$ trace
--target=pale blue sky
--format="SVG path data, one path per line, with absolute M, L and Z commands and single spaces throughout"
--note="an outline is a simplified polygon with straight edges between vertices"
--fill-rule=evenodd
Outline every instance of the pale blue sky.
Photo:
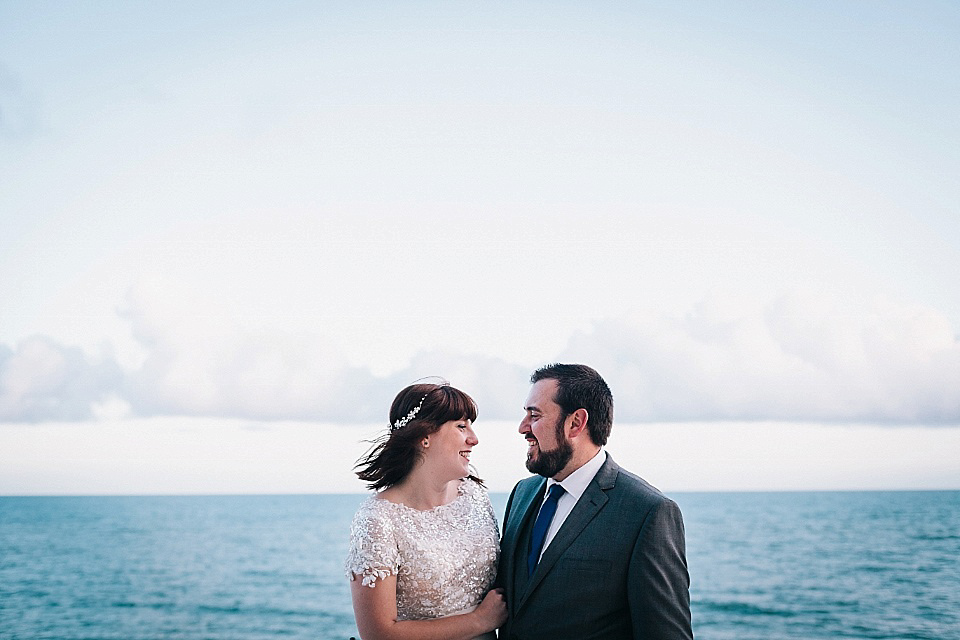
M 960 272 L 960 8 L 950 3 L 316 3 L 0 2 L 0 445 L 0 492 L 63 492 L 73 479 L 92 491 L 95 464 L 113 465 L 116 491 L 163 490 L 133 482 L 125 467 L 185 422 L 197 427 L 212 454 L 230 438 L 241 460 L 251 425 L 299 451 L 319 447 L 304 434 L 337 432 L 339 448 L 355 447 L 354 425 L 377 425 L 398 388 L 424 375 L 443 375 L 475 396 L 496 429 L 490 460 L 523 453 L 512 433 L 533 367 L 558 359 L 593 363 L 610 381 L 627 438 L 664 447 L 636 465 L 688 454 L 685 464 L 654 467 L 679 488 L 960 487 L 960 295 L 955 274 Z M 310 459 L 299 481 L 245 483 L 241 464 L 218 463 L 217 483 L 198 461 L 167 488 L 172 491 L 351 489 L 348 470 L 310 475 Z M 65 444 L 77 435 L 111 453 L 110 464 L 81 456 L 74 475 L 62 473 L 75 445 L 47 461 L 37 452 L 52 439 Z M 758 451 L 783 450 L 780 469 L 741 460 L 746 429 Z M 729 451 L 711 458 L 688 451 L 699 437 Z M 824 433 L 841 440 L 833 463 L 823 463 Z M 877 467 L 850 464 L 869 440 Z M 923 455 L 905 452 L 904 435 L 918 429 Z M 493 471 L 505 484 L 520 462 Z M 187 455 L 170 443 L 167 461 Z

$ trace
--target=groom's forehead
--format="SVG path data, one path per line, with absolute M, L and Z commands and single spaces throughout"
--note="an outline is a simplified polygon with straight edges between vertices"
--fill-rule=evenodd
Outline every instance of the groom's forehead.
M 532 385 L 527 398 L 524 409 L 525 411 L 538 410 L 542 411 L 555 403 L 557 384 L 555 380 L 551 379 L 545 379 L 539 381 Z

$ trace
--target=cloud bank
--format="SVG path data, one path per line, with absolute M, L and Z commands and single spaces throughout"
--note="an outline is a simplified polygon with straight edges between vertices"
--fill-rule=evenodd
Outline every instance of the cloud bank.
M 10 422 L 75 421 L 93 418 L 95 405 L 105 400 L 122 385 L 123 375 L 117 363 L 109 357 L 94 361 L 77 348 L 61 345 L 47 337 L 35 336 L 20 342 L 15 351 L 0 344 L 0 421 Z
M 521 413 L 529 372 L 550 360 L 584 362 L 593 365 L 609 382 L 615 396 L 618 422 L 751 420 L 939 424 L 960 424 L 960 342 L 945 317 L 934 310 L 874 300 L 866 304 L 797 293 L 756 309 L 745 309 L 723 300 L 706 300 L 682 317 L 650 316 L 597 320 L 590 331 L 576 333 L 562 353 L 548 354 L 544 361 L 522 366 L 497 357 L 439 351 L 420 351 L 405 368 L 382 377 L 346 361 L 329 338 L 313 333 L 201 331 L 194 334 L 166 331 L 143 310 L 126 313 L 135 337 L 146 353 L 138 367 L 124 368 L 108 355 L 95 359 L 43 336 L 26 339 L 13 349 L 0 345 L 0 422 L 81 421 L 96 418 L 98 405 L 121 400 L 135 416 L 212 416 L 265 420 L 298 420 L 346 423 L 385 421 L 388 404 L 399 389 L 422 377 L 440 375 L 475 396 L 483 419 L 517 419 Z
M 793 421 L 940 424 L 960 422 L 960 343 L 945 317 L 927 308 L 898 306 L 877 299 L 864 306 L 840 300 L 828 300 L 818 294 L 796 294 L 782 298 L 750 315 L 727 307 L 720 301 L 706 301 L 682 318 L 649 317 L 598 322 L 592 332 L 575 335 L 562 358 L 593 363 L 607 378 L 617 397 L 617 418 L 628 421 L 772 420 Z

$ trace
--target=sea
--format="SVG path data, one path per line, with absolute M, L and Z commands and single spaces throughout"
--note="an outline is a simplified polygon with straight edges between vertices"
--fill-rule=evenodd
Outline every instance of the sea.
M 363 495 L 282 495 L 278 496 L 103 497 L 0 497 L 0 638 L 76 640 L 124 639 L 270 640 L 277 639 L 344 640 L 358 636 L 343 568 L 351 518 Z M 960 491 L 884 492 L 672 493 L 684 513 L 695 637 L 704 640 L 873 639 L 960 640 Z M 492 494 L 495 510 L 502 515 L 506 494 Z

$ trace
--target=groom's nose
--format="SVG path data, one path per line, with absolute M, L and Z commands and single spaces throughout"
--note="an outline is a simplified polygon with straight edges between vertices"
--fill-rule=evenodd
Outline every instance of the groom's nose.
M 529 433 L 531 430 L 529 422 L 530 422 L 529 417 L 524 417 L 521 421 L 518 428 L 518 432 L 522 434 Z

